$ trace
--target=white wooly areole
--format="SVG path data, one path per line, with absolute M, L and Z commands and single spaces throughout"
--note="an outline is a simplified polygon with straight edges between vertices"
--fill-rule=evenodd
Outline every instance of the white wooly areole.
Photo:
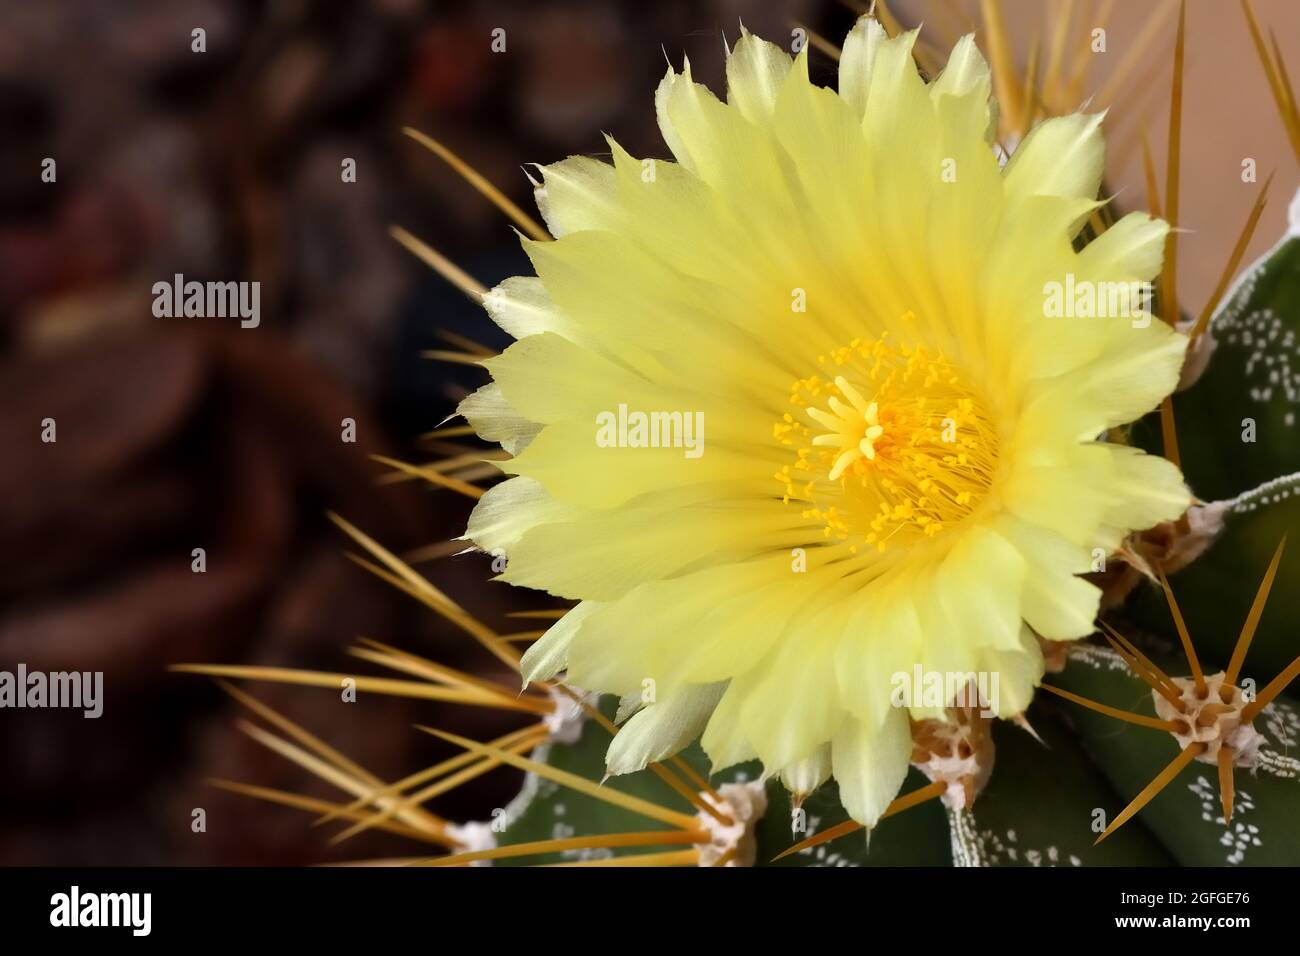
M 490 823 L 473 821 L 461 824 L 449 823 L 446 829 L 447 835 L 459 845 L 458 852 L 467 853 L 492 850 L 498 846 L 495 832 Z M 474 860 L 468 865 L 477 867 L 492 866 L 492 860 Z
M 767 810 L 767 796 L 764 782 L 758 781 L 723 784 L 716 789 L 721 801 L 701 792 L 700 797 L 733 822 L 728 825 L 702 810 L 697 815 L 698 826 L 711 838 L 707 843 L 694 844 L 699 854 L 698 866 L 752 867 L 757 860 L 757 844 L 753 829 Z
M 554 705 L 552 712 L 544 717 L 543 721 L 549 732 L 549 741 L 564 744 L 574 744 L 580 739 L 586 718 L 585 704 L 590 705 L 598 699 L 598 695 L 589 694 L 575 688 L 568 688 L 568 693 L 553 686 L 545 688 Z
M 1195 759 L 1203 763 L 1217 764 L 1220 749 L 1225 746 L 1231 748 L 1234 766 L 1253 769 L 1258 765 L 1260 748 L 1266 739 L 1253 727 L 1253 721 L 1244 719 L 1242 712 L 1250 702 L 1240 687 L 1227 682 L 1225 672 L 1205 676 L 1203 691 L 1198 691 L 1194 678 L 1171 677 L 1170 681 L 1181 691 L 1179 699 L 1183 706 L 1182 711 L 1158 692 L 1151 691 L 1157 716 L 1177 725 L 1179 729 L 1170 731 L 1183 749 L 1195 743 L 1202 743 L 1205 749 Z

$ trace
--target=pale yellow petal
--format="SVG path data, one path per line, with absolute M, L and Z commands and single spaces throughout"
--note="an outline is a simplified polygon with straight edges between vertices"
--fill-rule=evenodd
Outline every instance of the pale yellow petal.
M 582 602 L 570 610 L 526 650 L 519 664 L 525 685 L 531 682 L 548 680 L 567 668 L 569 648 L 586 618 L 600 606 L 592 602 Z
M 1094 570 L 1092 550 L 1074 545 L 1052 530 L 1007 517 L 998 525 L 1002 534 L 1019 547 L 1027 562 L 1021 612 L 1026 622 L 1045 638 L 1059 640 L 1081 638 L 1093 632 L 1101 594 L 1100 589 L 1078 575 Z
M 495 323 L 516 339 L 545 332 L 563 332 L 565 324 L 551 300 L 541 280 L 535 277 L 510 277 L 489 291 L 483 299 L 484 307 Z
M 810 755 L 780 768 L 780 779 L 791 793 L 797 795 L 813 794 L 830 776 L 832 768 L 831 745 L 827 743 L 819 747 Z
M 873 826 L 897 795 L 908 772 L 912 746 L 909 723 L 904 710 L 894 710 L 882 724 L 873 726 L 856 719 L 847 720 L 832 741 L 832 764 L 842 801 L 850 817 L 868 827 Z
M 1101 127 L 1105 114 L 1075 114 L 1045 119 L 1035 126 L 1015 151 L 1005 169 L 1005 191 L 1008 202 L 1013 205 L 1033 196 L 1044 195 L 1091 200 L 1097 196 L 1105 164 L 1105 145 Z
M 606 755 L 607 770 L 611 776 L 643 770 L 649 763 L 661 761 L 675 754 L 698 737 L 706 725 L 726 688 L 725 683 L 682 687 L 661 700 L 652 703 L 630 718 L 612 740 Z
M 882 44 L 886 43 L 888 38 L 879 22 L 874 17 L 860 16 L 845 39 L 842 48 L 839 66 L 839 94 L 860 116 L 865 112 L 876 56 Z
M 510 406 L 496 383 L 488 383 L 467 396 L 457 407 L 457 413 L 465 418 L 483 440 L 498 443 L 512 455 L 519 454 L 540 430 L 541 425 L 525 418 Z
M 782 49 L 743 30 L 741 37 L 728 59 L 726 67 L 728 95 L 728 102 L 736 107 L 749 120 L 757 123 L 769 120 L 778 94 L 790 69 L 791 57 Z
M 540 167 L 544 184 L 535 191 L 537 205 L 551 234 L 557 238 L 572 232 L 591 229 L 604 230 L 616 229 L 624 223 L 624 211 L 618 200 L 616 175 L 612 165 L 587 157 L 575 156 L 554 164 Z
M 987 649 L 980 654 L 979 671 L 986 676 L 986 692 L 992 697 L 996 693 L 995 699 L 982 701 L 991 713 L 981 710 L 984 715 L 1007 719 L 1023 713 L 1033 698 L 1035 690 L 1042 680 L 1045 664 L 1041 648 L 1033 633 L 1027 626 L 1020 630 L 1018 646 L 1014 650 Z M 996 675 L 996 683 L 992 675 Z

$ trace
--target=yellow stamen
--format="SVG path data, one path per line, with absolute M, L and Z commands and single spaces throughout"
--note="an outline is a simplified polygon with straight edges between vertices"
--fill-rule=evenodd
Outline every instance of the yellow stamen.
M 816 374 L 792 383 L 789 402 L 803 414 L 786 413 L 773 427 L 773 438 L 794 448 L 794 460 L 774 475 L 784 488 L 783 500 L 805 502 L 803 516 L 821 523 L 824 538 L 847 542 L 852 552 L 864 544 L 882 553 L 894 538 L 928 538 L 961 521 L 990 488 L 997 461 L 997 439 L 982 402 L 958 370 L 940 354 L 922 346 L 893 345 L 883 336 L 869 340 L 857 339 L 819 359 L 830 375 Z

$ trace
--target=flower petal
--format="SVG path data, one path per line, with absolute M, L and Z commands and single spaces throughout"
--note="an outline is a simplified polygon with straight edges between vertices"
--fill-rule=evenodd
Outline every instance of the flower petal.
M 669 696 L 646 707 L 631 717 L 613 738 L 605 757 L 609 775 L 619 775 L 644 769 L 649 763 L 661 761 L 675 754 L 698 737 L 706 725 L 726 688 L 725 681 L 713 684 L 682 687 Z
M 761 123 L 770 119 L 778 93 L 782 87 L 791 65 L 791 57 L 776 45 L 755 36 L 742 28 L 742 35 L 726 64 L 728 102 L 736 107 L 750 122 Z
M 618 200 L 615 170 L 611 165 L 588 157 L 574 156 L 560 162 L 541 167 L 544 185 L 535 191 L 537 205 L 550 232 L 557 238 L 572 232 L 591 229 L 606 230 L 618 228 L 624 221 L 624 211 Z
M 522 657 L 520 667 L 525 686 L 531 682 L 549 680 L 567 667 L 569 648 L 585 619 L 600 606 L 592 602 L 582 602 L 570 610 L 540 638 L 529 647 Z
M 839 786 L 841 799 L 850 817 L 868 827 L 874 826 L 896 796 L 908 773 L 912 742 L 908 718 L 903 710 L 894 710 L 881 725 L 872 725 L 856 719 L 847 719 L 832 741 L 832 766 Z
M 457 414 L 463 416 L 483 440 L 498 443 L 512 455 L 516 455 L 525 448 L 541 429 L 541 425 L 523 417 L 509 405 L 497 384 L 493 382 L 481 387 L 461 401 L 457 408 Z
M 1008 202 L 1014 205 L 1033 196 L 1048 195 L 1064 198 L 1094 199 L 1099 191 L 1105 163 L 1105 144 L 1101 129 L 1105 113 L 1091 114 L 1077 113 L 1046 119 L 1033 128 L 1013 154 L 1005 169 L 1005 192 Z

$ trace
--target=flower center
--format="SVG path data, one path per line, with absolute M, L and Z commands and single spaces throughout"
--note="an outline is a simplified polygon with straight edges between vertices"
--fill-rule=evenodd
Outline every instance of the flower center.
M 962 520 L 988 491 L 997 459 L 997 436 L 981 402 L 960 371 L 940 354 L 922 346 L 892 345 L 883 336 L 872 340 L 857 339 L 818 360 L 826 371 L 792 383 L 789 398 L 795 409 L 773 425 L 774 438 L 795 449 L 794 460 L 775 475 L 784 488 L 783 500 L 805 502 L 804 516 L 821 522 L 825 537 L 847 542 L 854 553 L 863 542 L 883 553 L 889 545 L 932 537 Z

